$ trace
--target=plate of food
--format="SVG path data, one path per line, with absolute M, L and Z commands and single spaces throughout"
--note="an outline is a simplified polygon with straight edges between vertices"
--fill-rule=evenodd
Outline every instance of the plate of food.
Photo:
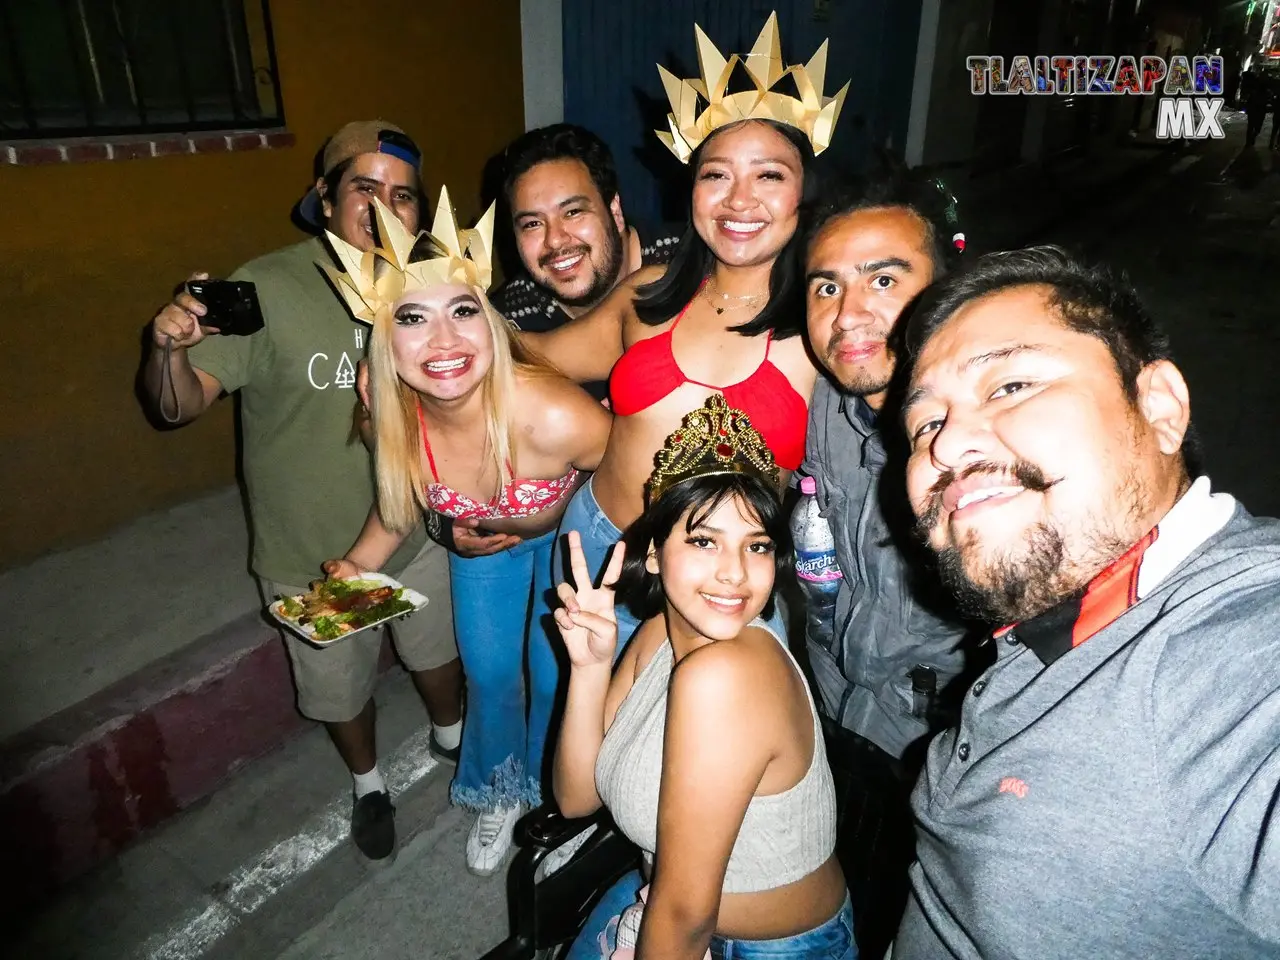
M 428 604 L 428 597 L 383 574 L 367 572 L 354 579 L 338 579 L 319 581 L 305 594 L 277 599 L 267 607 L 270 615 L 291 631 L 317 646 L 324 646 L 422 609 Z

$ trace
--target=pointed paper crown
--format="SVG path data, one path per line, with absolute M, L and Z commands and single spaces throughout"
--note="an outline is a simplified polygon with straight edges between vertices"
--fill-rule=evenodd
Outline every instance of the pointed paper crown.
M 655 469 L 647 484 L 648 502 L 653 504 L 667 491 L 678 484 L 697 477 L 728 473 L 752 475 L 776 488 L 779 473 L 772 454 L 763 438 L 752 426 L 748 415 L 728 405 L 722 394 L 712 394 L 703 406 L 685 415 L 679 428 L 669 436 L 655 458 Z
M 833 97 L 823 97 L 828 43 L 824 41 L 807 65 L 783 66 L 776 11 L 767 20 L 749 55 L 734 54 L 726 60 L 698 25 L 695 29 L 701 77 L 690 80 L 680 80 L 659 64 L 658 69 L 673 111 L 668 114 L 669 131 L 656 131 L 659 137 L 682 163 L 687 163 L 695 148 L 717 128 L 745 119 L 768 119 L 795 127 L 806 133 L 816 156 L 828 147 L 849 86 L 849 82 Z M 742 63 L 757 89 L 733 94 L 725 92 L 737 64 Z M 786 76 L 792 76 L 800 98 L 772 90 Z M 699 114 L 700 99 L 709 105 Z
M 390 309 L 406 293 L 441 284 L 460 283 L 487 291 L 492 279 L 492 243 L 495 209 L 492 204 L 473 229 L 459 230 L 446 188 L 442 187 L 431 231 L 412 234 L 379 199 L 372 200 L 379 247 L 364 252 L 326 230 L 326 236 L 343 269 L 338 270 L 328 263 L 319 263 L 344 299 L 356 319 L 372 324 L 379 312 Z M 431 258 L 410 263 L 410 255 L 424 238 L 431 244 Z

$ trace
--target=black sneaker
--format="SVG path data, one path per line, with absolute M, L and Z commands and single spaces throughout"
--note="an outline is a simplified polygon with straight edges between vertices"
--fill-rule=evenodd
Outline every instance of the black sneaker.
M 364 856 L 371 860 L 382 860 L 392 855 L 395 845 L 394 809 L 388 792 L 380 791 L 367 794 L 356 799 L 351 820 L 351 835 L 357 847 Z
M 429 749 L 430 753 L 442 761 L 457 765 L 460 757 L 460 745 L 453 748 L 444 748 L 438 741 L 434 728 L 430 731 L 429 740 Z

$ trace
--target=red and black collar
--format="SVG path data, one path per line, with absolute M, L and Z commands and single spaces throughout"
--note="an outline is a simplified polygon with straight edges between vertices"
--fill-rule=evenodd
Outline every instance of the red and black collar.
M 1095 577 L 1086 587 L 1049 610 L 1029 620 L 1002 628 L 993 635 L 998 639 L 1016 628 L 1018 640 L 1034 652 L 1040 661 L 1047 666 L 1109 625 L 1138 601 L 1139 576 L 1144 553 L 1158 538 L 1158 528 L 1153 528 L 1146 536 Z

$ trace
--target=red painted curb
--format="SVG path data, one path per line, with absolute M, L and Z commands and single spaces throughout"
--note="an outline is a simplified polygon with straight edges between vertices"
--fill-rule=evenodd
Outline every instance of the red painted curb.
M 286 653 L 276 634 L 255 611 L 77 705 L 17 735 L 0 746 L 0 864 L 0 916 L 18 915 L 43 901 L 61 885 L 122 849 L 140 834 L 210 793 L 238 766 L 273 749 L 306 725 L 296 710 Z

